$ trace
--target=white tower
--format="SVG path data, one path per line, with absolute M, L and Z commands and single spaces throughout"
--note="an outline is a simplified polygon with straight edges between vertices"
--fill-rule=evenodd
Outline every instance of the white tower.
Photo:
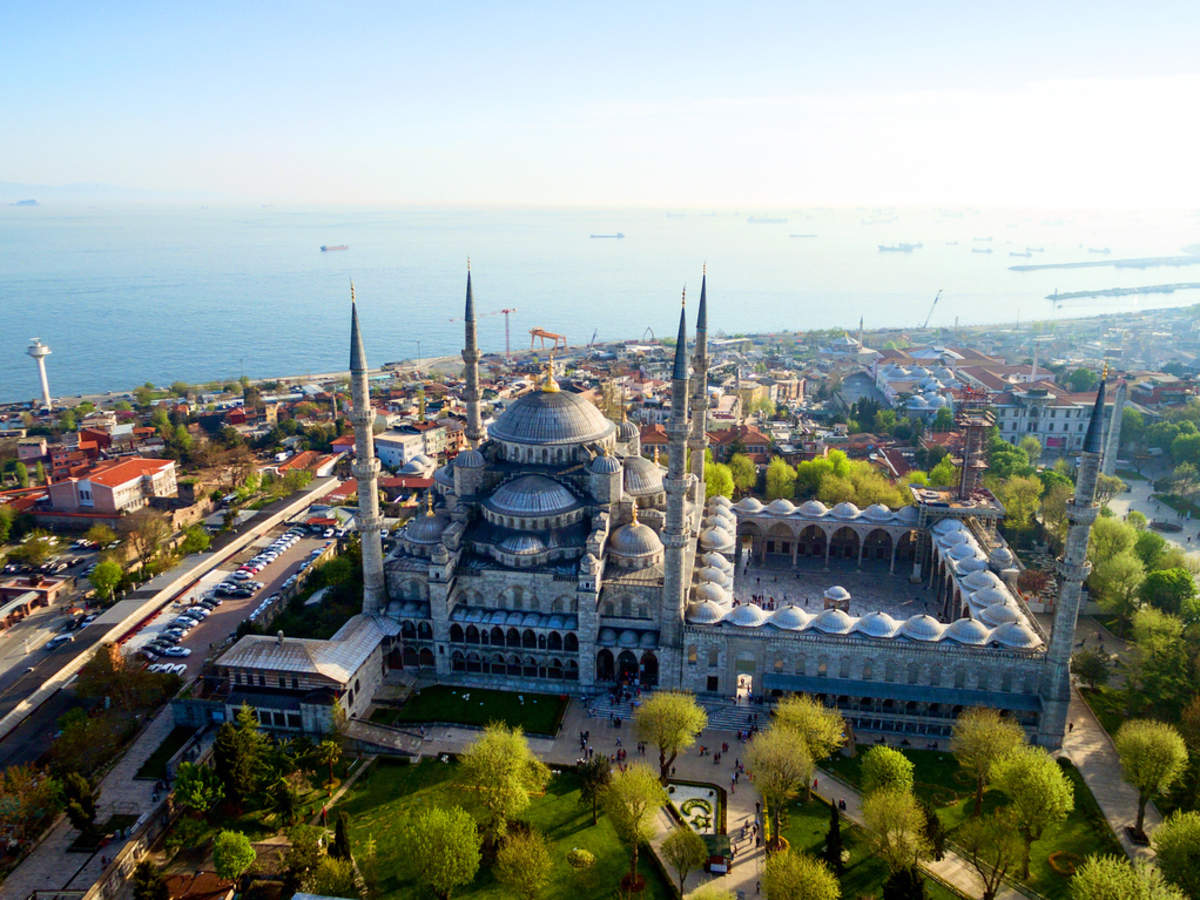
M 45 364 L 45 357 L 51 353 L 51 349 L 41 342 L 40 338 L 34 337 L 31 344 L 27 350 L 27 354 L 35 359 L 38 367 L 44 406 L 48 409 L 52 409 L 52 404 Z
M 363 613 L 369 615 L 380 614 L 386 610 L 387 600 L 381 541 L 382 520 L 379 513 L 378 482 L 380 463 L 374 454 L 373 429 L 375 414 L 370 401 L 367 364 L 357 314 L 353 283 L 351 283 L 351 303 L 352 309 L 350 363 L 352 406 L 350 418 L 355 434 L 355 458 L 352 469 L 358 484 L 358 524 L 361 542 L 364 588 Z

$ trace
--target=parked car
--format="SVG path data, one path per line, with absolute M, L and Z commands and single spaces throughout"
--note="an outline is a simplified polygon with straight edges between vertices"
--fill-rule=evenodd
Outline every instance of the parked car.
M 53 651 L 64 644 L 75 640 L 74 634 L 60 634 L 50 639 L 45 645 L 46 651 Z
M 163 650 L 163 656 L 177 658 L 190 656 L 192 652 L 190 648 L 176 646 Z

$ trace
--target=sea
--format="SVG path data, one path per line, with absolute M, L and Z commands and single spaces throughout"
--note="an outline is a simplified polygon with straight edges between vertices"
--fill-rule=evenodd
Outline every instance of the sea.
M 138 385 L 303 375 L 341 370 L 348 365 L 348 299 L 353 278 L 370 364 L 456 354 L 461 347 L 465 276 L 471 260 L 482 351 L 503 352 L 508 307 L 513 349 L 528 349 L 532 327 L 562 334 L 572 348 L 589 342 L 674 336 L 682 290 L 694 301 L 707 265 L 710 332 L 729 334 L 826 328 L 921 326 L 941 290 L 930 326 L 1031 322 L 1197 303 L 1200 291 L 1051 303 L 1051 293 L 1200 280 L 1200 266 L 1145 269 L 1095 268 L 1014 273 L 1010 266 L 1200 253 L 1200 211 L 1080 211 L 946 209 L 602 210 L 573 209 L 64 208 L 45 206 L 0 208 L 0 401 L 31 399 L 39 393 L 35 364 L 24 352 L 35 335 L 52 348 L 47 364 L 52 393 L 63 396 L 129 390 Z M 910 252 L 881 252 L 878 245 L 920 244 Z M 348 249 L 322 252 L 321 245 L 345 245 Z

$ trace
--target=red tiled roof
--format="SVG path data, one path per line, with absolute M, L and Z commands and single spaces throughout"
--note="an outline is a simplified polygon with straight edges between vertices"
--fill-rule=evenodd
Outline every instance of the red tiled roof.
M 409 476 L 395 476 L 393 477 L 384 477 L 379 479 L 380 487 L 386 489 L 416 489 L 421 490 L 430 488 L 433 484 L 433 478 Z
M 665 427 L 659 424 L 642 426 L 640 433 L 640 439 L 642 444 L 657 444 L 666 445 L 669 441 Z
M 132 457 L 97 465 L 88 476 L 91 481 L 107 487 L 116 487 L 145 476 L 152 476 L 175 464 L 169 460 Z

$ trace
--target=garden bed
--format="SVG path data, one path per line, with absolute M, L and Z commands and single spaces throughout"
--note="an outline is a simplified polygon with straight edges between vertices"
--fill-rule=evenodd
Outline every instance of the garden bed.
M 677 818 L 701 835 L 724 833 L 724 804 L 723 791 L 715 785 L 674 780 L 669 782 L 667 788 L 671 804 Z
M 379 710 L 372 714 L 371 720 L 383 724 L 396 726 L 439 723 L 483 727 L 492 722 L 501 722 L 511 727 L 521 726 L 526 734 L 553 737 L 558 731 L 569 700 L 565 696 L 436 685 L 413 692 L 403 706 L 395 709 Z

